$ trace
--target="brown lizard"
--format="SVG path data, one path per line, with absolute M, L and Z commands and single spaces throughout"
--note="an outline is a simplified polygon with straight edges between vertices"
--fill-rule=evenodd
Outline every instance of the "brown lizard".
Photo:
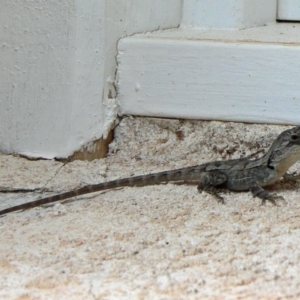
M 263 187 L 273 184 L 281 178 L 292 165 L 300 159 L 300 126 L 282 132 L 273 143 L 267 152 L 260 158 L 252 160 L 246 158 L 223 161 L 216 161 L 190 167 L 137 176 L 110 181 L 93 185 L 88 185 L 78 189 L 47 197 L 1 210 L 0 215 L 2 215 L 19 210 L 23 210 L 85 194 L 111 189 L 129 186 L 142 186 L 160 184 L 168 182 L 172 182 L 197 183 L 199 191 L 206 191 L 216 196 L 219 201 L 223 203 L 223 198 L 217 192 L 217 188 L 224 188 L 233 191 L 251 191 L 253 195 L 262 199 L 263 205 L 267 200 L 275 204 L 278 199 L 284 199 L 274 194 L 268 193 Z M 294 177 L 290 175 L 289 178 Z

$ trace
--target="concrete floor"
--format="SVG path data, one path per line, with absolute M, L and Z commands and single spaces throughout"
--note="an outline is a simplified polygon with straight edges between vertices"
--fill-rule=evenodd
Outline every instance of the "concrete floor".
M 270 190 L 285 197 L 288 204 L 276 207 L 269 204 L 260 207 L 260 201 L 247 193 L 224 193 L 225 205 L 218 204 L 209 194 L 198 192 L 194 186 L 168 184 L 159 186 L 133 187 L 78 197 L 67 202 L 10 214 L 0 219 L 0 299 L 300 299 L 300 200 L 299 193 L 300 183 L 279 183 Z M 77 161 L 63 165 L 59 162 L 42 160 L 34 161 L 0 154 L 0 189 L 23 188 L 43 189 L 49 191 L 45 195 L 118 178 L 193 165 L 212 160 L 244 157 L 261 149 L 265 150 L 279 133 L 288 127 L 230 123 L 169 120 L 125 117 L 115 131 L 115 140 L 110 146 L 109 156 L 105 159 L 88 162 Z M 40 197 L 42 193 L 38 191 L 26 194 L 14 193 L 0 195 L 0 209 Z

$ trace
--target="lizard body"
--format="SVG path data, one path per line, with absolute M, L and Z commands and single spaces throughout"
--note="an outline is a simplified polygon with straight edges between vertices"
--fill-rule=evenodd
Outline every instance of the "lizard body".
M 93 185 L 88 185 L 78 189 L 51 196 L 11 207 L 0 211 L 0 216 L 15 211 L 28 209 L 45 204 L 61 201 L 72 197 L 127 186 L 143 186 L 160 184 L 168 182 L 180 182 L 197 183 L 199 191 L 206 191 L 214 195 L 223 203 L 223 198 L 217 194 L 216 188 L 224 188 L 233 191 L 251 191 L 253 195 L 261 198 L 263 204 L 267 200 L 275 204 L 277 199 L 281 198 L 264 190 L 263 187 L 273 184 L 280 179 L 293 164 L 300 160 L 300 126 L 282 132 L 273 143 L 269 149 L 262 157 L 252 160 L 246 158 L 223 161 L 216 161 L 190 167 L 131 177 L 120 179 Z

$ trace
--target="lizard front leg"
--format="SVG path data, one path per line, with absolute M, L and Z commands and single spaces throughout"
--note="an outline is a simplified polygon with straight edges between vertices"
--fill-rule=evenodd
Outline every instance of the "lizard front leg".
M 210 194 L 214 196 L 217 200 L 217 201 L 222 203 L 223 205 L 224 203 L 224 198 L 218 194 L 217 189 L 216 187 L 226 182 L 227 178 L 226 174 L 225 174 L 218 172 L 206 172 L 202 174 L 200 183 L 199 183 L 197 187 L 198 191 L 205 191 Z
M 254 185 L 250 187 L 250 191 L 252 192 L 253 196 L 259 197 L 262 200 L 261 205 L 264 205 L 266 201 L 270 201 L 272 204 L 277 205 L 276 200 L 286 201 L 285 200 L 282 196 L 279 196 L 275 194 L 271 194 L 258 185 Z
M 289 174 L 291 173 L 285 173 L 283 176 L 284 181 L 296 181 L 300 179 L 300 174 L 296 173 L 298 172 L 292 172 L 294 173 Z

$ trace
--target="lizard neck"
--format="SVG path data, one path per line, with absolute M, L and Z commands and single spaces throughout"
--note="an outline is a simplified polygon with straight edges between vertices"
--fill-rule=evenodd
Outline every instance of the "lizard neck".
M 261 164 L 266 166 L 267 168 L 275 170 L 277 175 L 276 177 L 279 178 L 284 175 L 285 172 L 295 163 L 300 160 L 300 144 L 290 143 L 290 136 L 286 134 L 281 134 L 274 142 L 270 148 L 267 152 L 261 159 Z
M 291 166 L 295 164 L 296 162 L 300 160 L 300 148 L 299 151 L 292 152 L 292 150 L 288 155 L 284 155 L 276 157 L 273 160 L 273 157 L 270 157 L 269 162 L 269 167 L 273 167 L 276 171 L 279 177 L 283 176 Z

